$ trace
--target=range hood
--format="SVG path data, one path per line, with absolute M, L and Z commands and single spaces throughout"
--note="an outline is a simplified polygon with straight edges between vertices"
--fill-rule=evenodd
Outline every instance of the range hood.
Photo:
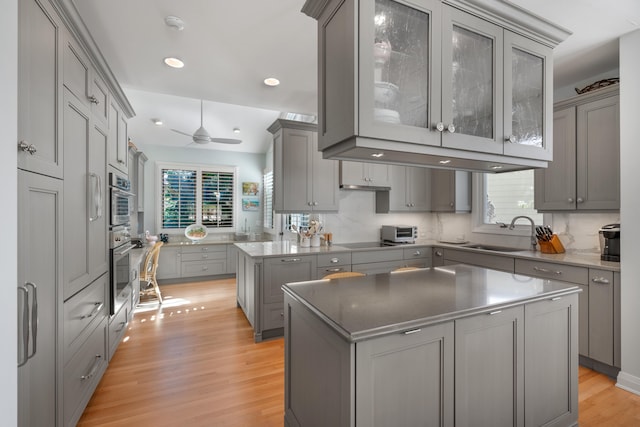
M 548 162 L 546 161 L 491 154 L 432 146 L 362 137 L 354 137 L 323 149 L 323 158 L 328 159 L 354 161 L 372 163 L 392 164 L 454 170 L 464 170 L 474 172 L 498 173 L 548 167 Z M 368 186 L 349 186 L 344 189 L 379 191 L 389 190 L 388 186 L 376 188 Z

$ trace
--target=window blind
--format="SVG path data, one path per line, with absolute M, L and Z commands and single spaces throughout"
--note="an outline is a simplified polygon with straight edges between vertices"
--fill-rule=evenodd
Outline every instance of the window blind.
M 263 196 L 264 198 L 263 203 L 263 207 L 264 227 L 272 229 L 274 228 L 273 201 L 273 173 L 274 172 L 270 171 L 263 175 Z
M 196 197 L 197 175 L 195 170 L 169 169 L 162 169 L 162 228 L 184 228 L 191 224 L 195 223 L 196 215 Z

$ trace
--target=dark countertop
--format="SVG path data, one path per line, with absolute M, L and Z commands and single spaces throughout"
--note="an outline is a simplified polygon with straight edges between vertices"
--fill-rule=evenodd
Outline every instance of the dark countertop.
M 394 332 L 403 331 L 440 322 L 505 308 L 528 302 L 560 296 L 580 291 L 579 287 L 568 283 L 535 278 L 467 265 L 450 266 L 349 278 L 291 283 L 282 286 L 285 293 L 299 301 L 321 318 L 348 341 L 354 342 Z

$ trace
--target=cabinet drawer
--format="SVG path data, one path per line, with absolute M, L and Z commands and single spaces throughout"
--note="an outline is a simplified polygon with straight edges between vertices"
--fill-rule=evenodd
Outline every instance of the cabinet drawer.
M 273 329 L 280 328 L 284 327 L 284 303 L 273 303 L 271 304 L 265 304 L 263 307 L 262 319 L 263 321 L 263 330 Z
M 130 308 L 124 305 L 116 315 L 110 320 L 108 328 L 109 352 L 109 360 L 111 359 L 120 342 L 121 339 L 125 332 L 127 327 Z
M 340 272 L 348 272 L 352 271 L 350 263 L 349 265 L 339 265 L 323 267 L 318 267 L 316 271 L 317 271 L 317 276 L 316 274 L 317 279 L 321 279 L 325 276 L 329 274 Z
M 69 360 L 64 369 L 63 381 L 64 403 L 64 425 L 75 425 L 78 420 L 107 367 L 106 352 L 105 350 L 107 323 L 106 317 L 93 331 L 80 350 L 73 358 Z
M 350 265 L 352 262 L 352 258 L 351 253 L 338 253 L 334 254 L 322 254 L 318 255 L 317 259 L 317 263 L 318 267 L 325 267 L 341 265 Z
M 505 257 L 497 255 L 482 254 L 459 250 L 453 250 L 445 248 L 444 251 L 444 260 L 447 261 L 445 265 L 451 265 L 451 262 L 464 263 L 489 268 L 510 272 L 514 272 L 514 258 L 510 257 Z
M 226 245 L 223 244 L 219 245 L 192 245 L 182 246 L 182 254 L 207 253 L 218 252 L 226 254 Z
M 192 261 L 182 262 L 181 269 L 181 277 L 192 277 L 226 274 L 226 256 L 224 260 L 196 261 Z
M 108 292 L 108 274 L 104 274 L 90 285 L 85 288 L 73 297 L 63 304 L 64 318 L 63 322 L 64 338 L 64 349 L 65 361 L 69 360 L 78 349 L 91 329 L 90 325 L 94 325 L 107 316 L 107 304 L 104 299 Z
M 421 258 L 431 258 L 431 250 L 427 247 L 420 247 L 418 248 L 405 248 L 403 251 L 403 257 L 405 260 Z
M 352 264 L 373 263 L 377 262 L 394 261 L 403 260 L 403 250 L 399 249 L 395 249 L 393 250 L 376 250 L 370 251 L 352 252 Z
M 357 271 L 369 275 L 373 274 L 388 273 L 398 268 L 406 266 L 407 262 L 402 260 L 392 261 L 357 264 L 352 265 L 352 271 Z
M 588 285 L 588 268 L 536 261 L 519 259 L 515 259 L 515 273 L 544 278 L 575 283 L 584 285 Z
M 226 250 L 222 252 L 210 252 L 206 251 L 197 253 L 182 253 L 182 262 L 189 261 L 193 261 L 216 260 L 226 260 L 227 258 Z

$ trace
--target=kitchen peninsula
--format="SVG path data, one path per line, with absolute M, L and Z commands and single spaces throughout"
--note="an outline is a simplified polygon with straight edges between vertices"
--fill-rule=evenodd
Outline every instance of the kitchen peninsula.
M 578 302 L 579 286 L 466 265 L 451 266 L 342 279 L 285 284 L 285 422 L 286 426 L 451 425 L 462 426 L 542 425 L 569 426 L 577 424 Z

